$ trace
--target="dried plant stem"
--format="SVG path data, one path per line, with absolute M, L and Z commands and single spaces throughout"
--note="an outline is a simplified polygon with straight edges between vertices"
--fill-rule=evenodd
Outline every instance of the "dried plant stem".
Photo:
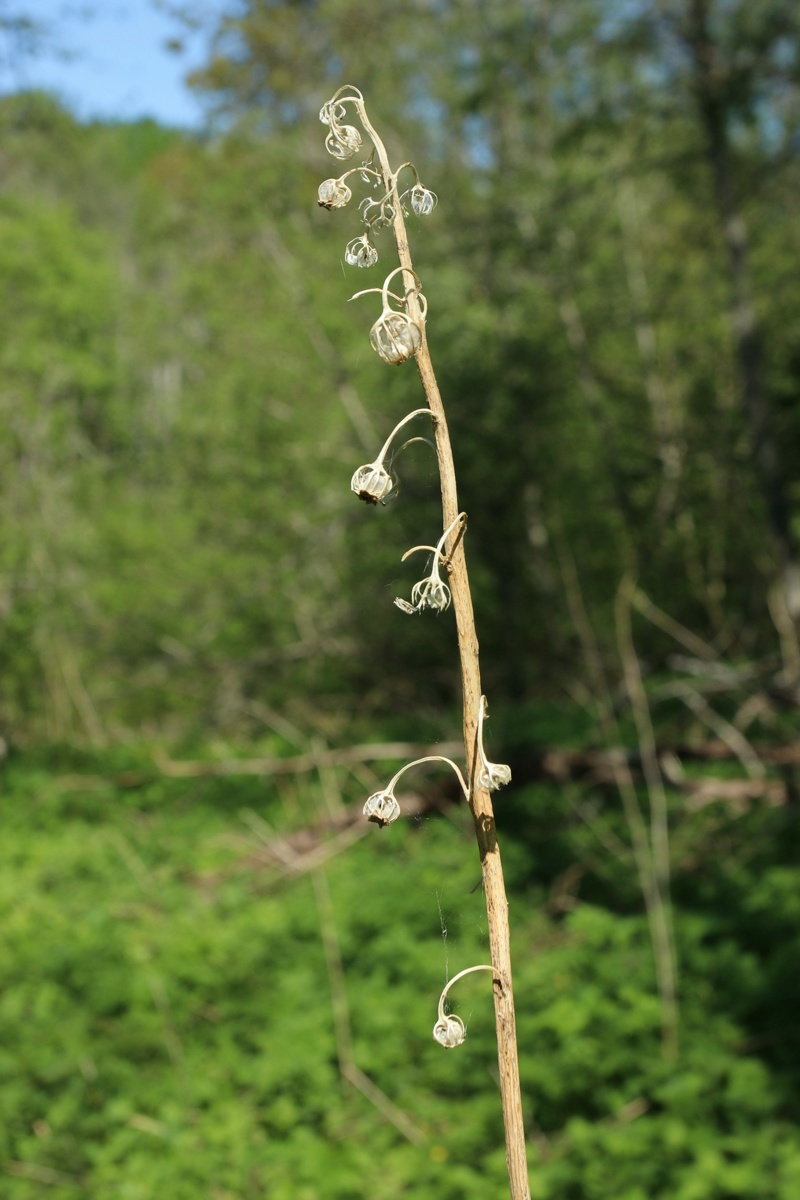
M 646 619 L 672 637 L 702 662 L 718 662 L 719 653 L 710 645 L 653 603 L 637 584 L 631 595 L 631 603 Z
M 490 793 L 478 783 L 477 727 L 482 695 L 479 659 L 479 649 L 463 541 L 457 530 L 448 549 L 447 569 L 456 621 L 462 680 L 464 744 L 472 810 L 482 868 L 492 965 L 495 972 L 493 983 L 501 1095 L 506 1142 L 506 1154 L 512 1200 L 530 1200 L 513 997 L 507 897 Z M 459 511 L 455 467 L 443 403 L 436 379 L 414 289 L 408 293 L 408 312 L 411 319 L 419 322 L 424 334 L 415 358 L 426 399 L 432 415 L 442 494 L 443 529 L 456 522 Z M 408 272 L 414 270 L 397 186 L 383 142 L 369 120 L 362 102 L 356 104 L 362 124 L 375 146 L 387 192 L 393 192 L 393 227 L 400 265 Z

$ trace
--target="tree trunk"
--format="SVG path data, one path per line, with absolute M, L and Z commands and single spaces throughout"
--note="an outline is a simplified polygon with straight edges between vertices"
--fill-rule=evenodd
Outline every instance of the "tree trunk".
M 709 0 L 689 0 L 686 40 L 693 60 L 695 93 L 711 174 L 714 199 L 726 250 L 731 288 L 731 319 L 740 373 L 742 406 L 748 430 L 754 466 L 766 506 L 768 523 L 776 544 L 786 605 L 795 623 L 800 617 L 800 567 L 791 525 L 792 516 L 786 479 L 782 469 L 764 382 L 762 339 L 754 304 L 749 269 L 749 247 L 746 225 L 738 205 L 733 179 L 725 83 L 726 64 L 722 61 L 720 48 L 713 40 L 709 26 Z

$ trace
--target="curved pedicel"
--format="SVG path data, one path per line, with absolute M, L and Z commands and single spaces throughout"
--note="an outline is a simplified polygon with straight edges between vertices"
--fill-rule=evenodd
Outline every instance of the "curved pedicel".
M 393 455 L 388 470 L 384 464 L 394 437 L 410 420 L 420 415 L 432 416 L 428 408 L 419 408 L 406 415 L 394 428 L 385 442 L 377 458 L 371 463 L 360 466 L 354 473 L 351 479 L 351 490 L 361 499 L 370 504 L 385 503 L 396 495 L 398 481 L 391 469 L 391 464 L 397 455 Z M 405 448 L 406 442 L 401 450 Z
M 480 701 L 478 719 L 478 733 L 477 740 L 480 769 L 478 775 L 478 781 L 480 785 L 490 791 L 495 791 L 511 782 L 511 771 L 509 765 L 489 762 L 486 756 L 483 743 L 483 726 L 484 720 L 488 715 L 488 702 L 485 696 L 481 696 Z
M 400 806 L 394 794 L 394 790 L 400 778 L 408 770 L 425 762 L 443 762 L 450 766 L 457 776 L 466 800 L 469 801 L 469 789 L 460 768 L 450 759 L 444 756 L 434 755 L 420 758 L 404 765 L 392 778 L 386 788 L 372 794 L 365 803 L 363 811 L 368 820 L 382 827 L 397 820 L 401 814 Z
M 454 1048 L 462 1044 L 466 1038 L 466 1028 L 462 1019 L 456 1013 L 446 1014 L 444 1008 L 447 994 L 452 986 L 459 980 L 465 976 L 476 971 L 487 970 L 494 973 L 494 969 L 491 965 L 479 964 L 465 969 L 453 977 L 445 987 L 440 996 L 438 1008 L 438 1018 L 433 1028 L 432 1035 L 437 1042 L 445 1048 Z
M 466 514 L 461 512 L 443 532 L 436 546 L 424 545 L 415 546 L 405 552 L 400 561 L 404 561 L 412 554 L 422 550 L 432 553 L 434 557 L 429 575 L 412 587 L 411 603 L 397 596 L 394 603 L 400 610 L 410 615 L 420 613 L 426 609 L 431 609 L 440 613 L 449 608 L 452 598 L 450 588 L 441 580 L 440 567 L 447 557 L 443 554 L 443 548 L 448 536 L 457 526 L 463 528 L 466 524 Z

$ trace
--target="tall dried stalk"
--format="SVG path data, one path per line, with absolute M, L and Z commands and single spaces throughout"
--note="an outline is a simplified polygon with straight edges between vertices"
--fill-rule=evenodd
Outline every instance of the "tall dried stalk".
M 478 644 L 463 539 L 466 518 L 459 510 L 455 468 L 446 417 L 425 334 L 425 306 L 412 259 L 404 219 L 404 202 L 419 215 L 427 215 L 437 198 L 421 184 L 415 168 L 408 162 L 393 172 L 383 141 L 370 121 L 360 91 L 348 85 L 340 89 L 319 114 L 329 130 L 325 146 L 336 159 L 350 158 L 361 149 L 361 133 L 344 120 L 353 111 L 374 150 L 361 166 L 321 185 L 318 202 L 325 208 L 344 207 L 351 195 L 346 179 L 354 173 L 380 191 L 380 200 L 366 200 L 361 209 L 368 232 L 349 243 L 346 258 L 354 266 L 371 266 L 378 259 L 371 235 L 382 227 L 392 228 L 400 265 L 380 289 L 384 305 L 383 317 L 372 327 L 372 345 L 387 362 L 398 363 L 414 357 L 433 424 L 440 478 L 444 535 L 439 546 L 423 548 L 435 551 L 431 576 L 411 592 L 415 604 L 399 603 L 407 611 L 448 607 L 451 597 L 456 619 L 463 694 L 463 727 L 466 768 L 465 794 L 472 812 L 482 867 L 491 955 L 501 1095 L 505 1130 L 507 1162 L 512 1200 L 530 1200 L 521 1099 L 511 965 L 507 900 L 490 790 L 507 778 L 493 773 L 483 754 L 479 735 L 484 706 L 481 688 Z M 375 503 L 386 499 L 395 484 L 381 457 L 355 474 L 352 487 L 362 498 Z M 393 794 L 394 779 L 387 789 L 368 800 L 370 818 L 386 824 L 399 813 Z M 412 171 L 416 184 L 401 196 L 397 179 L 404 169 Z M 400 274 L 403 296 L 387 292 L 392 276 Z M 437 572 L 441 564 L 447 571 L 447 585 L 443 585 Z M 392 295 L 399 308 L 393 309 L 387 297 Z

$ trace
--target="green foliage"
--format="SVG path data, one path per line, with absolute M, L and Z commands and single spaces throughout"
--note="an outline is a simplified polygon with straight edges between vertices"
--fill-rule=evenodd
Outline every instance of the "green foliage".
M 0 442 L 3 469 L 16 481 L 4 598 L 13 631 L 4 648 L 8 731 L 112 740 L 121 728 L 194 738 L 210 726 L 243 737 L 259 728 L 252 705 L 265 699 L 341 712 L 343 705 L 381 714 L 453 700 L 458 684 L 447 623 L 408 622 L 387 603 L 413 581 L 402 550 L 433 538 L 439 521 L 436 464 L 422 444 L 403 456 L 403 503 L 378 514 L 361 509 L 346 488 L 353 468 L 372 458 L 389 428 L 419 400 L 413 367 L 388 373 L 367 347 L 368 301 L 344 302 L 366 279 L 340 261 L 359 220 L 315 207 L 316 186 L 327 169 L 316 114 L 322 95 L 299 88 L 298 79 L 358 81 L 399 160 L 411 154 L 442 201 L 429 222 L 413 222 L 414 252 L 430 302 L 429 340 L 450 411 L 488 690 L 515 702 L 557 692 L 584 667 L 563 593 L 564 548 L 577 563 L 585 605 L 604 650 L 612 652 L 611 603 L 622 571 L 633 568 L 650 596 L 672 615 L 735 655 L 773 654 L 777 642 L 764 598 L 776 568 L 731 330 L 734 296 L 683 24 L 656 31 L 643 11 L 608 12 L 586 0 L 557 15 L 512 1 L 417 6 L 413 22 L 352 0 L 285 6 L 253 0 L 223 18 L 213 60 L 195 81 L 227 109 L 224 130 L 200 140 L 149 123 L 83 127 L 43 95 L 8 96 L 0 107 L 4 153 L 0 277 L 19 318 L 0 333 L 3 411 L 21 427 Z M 796 275 L 787 266 L 796 237 L 796 158 L 781 149 L 796 92 L 787 57 L 797 29 L 778 0 L 762 26 L 731 5 L 717 27 L 723 61 L 750 62 L 727 116 L 733 189 L 749 235 L 747 268 L 761 335 L 765 400 L 788 496 L 796 495 Z M 672 649 L 644 626 L 636 643 L 660 666 Z M 736 58 L 736 43 L 752 41 L 758 56 Z M 761 85 L 765 116 L 751 109 Z
M 506 1189 L 488 981 L 479 975 L 457 984 L 453 1001 L 470 1025 L 466 1046 L 448 1054 L 429 1038 L 443 979 L 487 956 L 473 837 L 459 810 L 366 838 L 326 865 L 356 1063 L 421 1132 L 417 1146 L 340 1074 L 330 949 L 318 882 L 280 870 L 239 810 L 251 810 L 285 836 L 323 813 L 317 789 L 246 778 L 166 779 L 151 764 L 165 746 L 207 759 L 294 753 L 292 722 L 334 744 L 388 737 L 433 742 L 456 734 L 453 617 L 412 622 L 390 604 L 416 577 L 402 550 L 435 539 L 440 519 L 436 464 L 424 444 L 405 452 L 400 503 L 369 512 L 348 492 L 349 476 L 420 396 L 412 366 L 389 372 L 368 349 L 368 301 L 345 302 L 365 280 L 340 262 L 358 219 L 319 211 L 313 197 L 326 169 L 316 112 L 331 83 L 361 85 L 398 161 L 412 155 L 441 204 L 411 235 L 430 308 L 429 336 L 452 427 L 495 746 L 506 744 L 518 783 L 498 805 L 515 940 L 516 988 L 533 1192 L 537 1200 L 792 1200 L 800 1193 L 797 824 L 794 805 L 735 813 L 717 802 L 691 811 L 677 788 L 669 797 L 681 1018 L 679 1059 L 664 1062 L 650 938 L 619 800 L 593 779 L 529 787 L 535 748 L 598 743 L 586 637 L 613 684 L 620 671 L 611 612 L 621 573 L 634 570 L 652 600 L 743 668 L 744 685 L 710 697 L 717 716 L 754 739 L 792 741 L 798 729 L 788 674 L 775 677 L 778 641 L 765 597 L 777 570 L 767 498 L 753 458 L 759 434 L 743 401 L 739 302 L 745 281 L 761 343 L 761 384 L 779 472 L 794 507 L 800 494 L 798 408 L 797 11 L 785 3 L 712 5 L 718 146 L 725 149 L 737 224 L 723 219 L 684 6 L 453 1 L 391 9 L 357 0 L 246 1 L 223 16 L 212 59 L 196 77 L 225 114 L 208 136 L 194 139 L 151 123 L 81 125 L 48 96 L 26 93 L 0 101 L 0 460 L 3 536 L 0 552 L 0 730 L 12 753 L 3 775 L 4 869 L 0 877 L 0 1160 L 8 1199 L 360 1200 L 361 1196 L 480 1199 Z M 680 702 L 674 638 L 636 616 L 635 636 L 660 736 L 670 746 L 708 739 L 708 727 Z M 746 275 L 733 278 L 726 237 L 746 229 Z M 637 745 L 629 712 L 619 711 L 620 740 Z M 364 777 L 341 780 L 347 803 L 362 795 Z M 759 716 L 744 721 L 746 690 L 758 691 Z M 0 31 L 31 32 L 15 9 Z M 789 801 L 797 790 L 789 763 L 782 778 Z M 756 657 L 772 681 L 746 674 Z M 713 770 L 686 765 L 690 783 Z
M 152 781 L 123 791 L 85 772 L 138 767 L 130 753 L 125 760 L 13 761 L 4 777 L 5 861 L 0 890 L 0 1014 L 5 1032 L 0 1060 L 0 1124 L 8 1200 L 38 1198 L 44 1178 L 56 1200 L 117 1194 L 144 1200 L 158 1191 L 179 1197 L 362 1196 L 478 1197 L 505 1187 L 490 988 L 480 974 L 460 981 L 450 1000 L 469 1025 L 466 1045 L 446 1053 L 429 1036 L 444 975 L 486 958 L 485 917 L 470 829 L 461 814 L 371 834 L 325 866 L 345 984 L 355 1063 L 420 1130 L 421 1144 L 409 1143 L 362 1094 L 340 1079 L 321 912 L 310 875 L 282 876 L 237 811 L 252 808 L 279 833 L 313 819 L 323 801 L 312 783 L 297 793 L 298 814 L 264 781 Z M 678 1064 L 665 1063 L 659 1051 L 660 1021 L 646 921 L 619 908 L 614 884 L 605 883 L 605 904 L 580 903 L 564 918 L 547 904 L 552 879 L 546 856 L 555 814 L 580 861 L 582 836 L 556 792 L 523 801 L 540 850 L 533 856 L 504 831 L 511 877 L 521 1066 L 531 1137 L 533 1194 L 543 1200 L 591 1197 L 792 1200 L 800 1176 L 795 1052 L 769 1040 L 797 1003 L 779 989 L 796 957 L 799 926 L 790 875 L 780 864 L 740 860 L 679 876 L 678 933 L 682 966 L 682 1051 Z M 753 840 L 733 819 L 717 835 Z M 770 940 L 760 923 L 767 911 L 782 918 Z

